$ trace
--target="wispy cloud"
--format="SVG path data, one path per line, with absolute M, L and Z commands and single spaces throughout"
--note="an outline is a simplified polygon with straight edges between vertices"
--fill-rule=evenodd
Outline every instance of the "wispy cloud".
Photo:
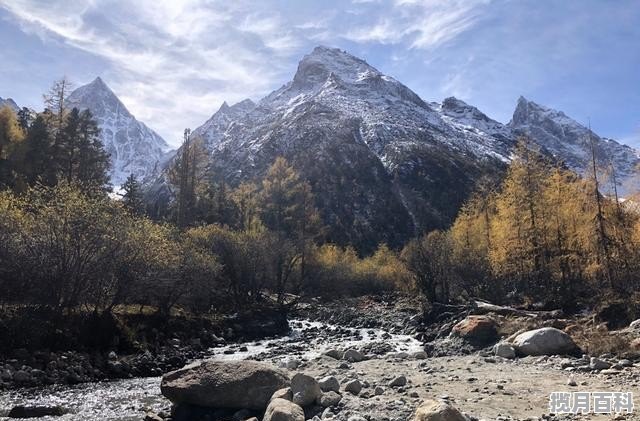
M 607 137 L 622 137 L 636 130 L 640 98 L 630 86 L 637 86 L 640 51 L 638 47 L 640 8 L 636 0 L 621 0 L 614 5 L 596 0 L 542 4 L 537 0 L 325 0 L 321 2 L 270 0 L 0 0 L 0 19 L 0 49 L 5 60 L 0 60 L 0 95 L 28 93 L 27 102 L 35 104 L 41 99 L 37 90 L 69 70 L 81 84 L 101 75 L 133 113 L 173 144 L 178 143 L 183 128 L 200 126 L 224 100 L 231 103 L 250 97 L 255 100 L 291 79 L 297 61 L 319 43 L 344 48 L 407 84 L 426 100 L 439 100 L 448 95 L 458 96 L 503 122 L 509 121 L 517 97 L 522 94 L 579 119 L 591 115 L 597 131 Z M 18 33 L 25 46 L 1 35 Z M 32 79 L 38 79 L 38 89 L 33 86 Z M 20 80 L 20 90 L 13 87 Z M 627 142 L 637 142 L 632 135 Z
M 456 0 L 444 1 L 422 0 L 396 0 L 387 4 L 381 18 L 373 24 L 367 22 L 350 29 L 344 34 L 345 38 L 355 42 L 372 42 L 386 44 L 406 44 L 409 48 L 426 49 L 437 47 L 472 28 L 482 15 L 483 7 L 488 4 L 489 0 Z M 357 3 L 367 3 L 361 1 Z
M 179 133 L 185 124 L 197 125 L 204 121 L 223 100 L 233 102 L 252 96 L 264 94 L 273 87 L 274 80 L 281 76 L 287 61 L 273 58 L 289 56 L 300 44 L 300 36 L 291 31 L 278 13 L 267 10 L 248 12 L 252 8 L 240 1 L 233 4 L 203 0 L 175 1 L 171 0 L 157 1 L 145 0 L 134 2 L 119 0 L 105 2 L 96 0 L 43 2 L 35 0 L 4 0 L 0 4 L 18 18 L 24 30 L 37 35 L 45 40 L 52 38 L 105 59 L 110 63 L 107 80 L 116 92 L 137 116 L 159 130 L 171 143 L 173 135 Z

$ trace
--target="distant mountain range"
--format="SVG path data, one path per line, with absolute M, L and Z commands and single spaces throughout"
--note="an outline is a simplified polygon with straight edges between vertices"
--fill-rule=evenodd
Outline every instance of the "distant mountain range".
M 499 178 L 510 159 L 511 153 L 519 135 L 528 135 L 545 152 L 555 157 L 580 174 L 587 172 L 590 153 L 588 129 L 563 114 L 522 98 L 518 102 L 513 119 L 506 125 L 491 119 L 475 107 L 453 97 L 438 103 L 427 103 L 403 84 L 379 71 L 362 60 L 338 49 L 318 47 L 302 59 L 292 80 L 256 103 L 248 99 L 231 106 L 226 103 L 193 133 L 203 139 L 211 157 L 211 168 L 231 185 L 263 175 L 276 156 L 284 156 L 311 182 L 332 241 L 355 244 L 366 250 L 382 241 L 393 245 L 400 244 L 417 232 L 447 226 L 455 215 L 480 177 Z M 624 194 L 638 187 L 634 169 L 640 162 L 639 152 L 630 147 L 592 134 L 600 163 L 612 163 Z M 156 182 L 155 191 L 160 191 L 165 177 Z
M 581 175 L 589 171 L 590 129 L 559 112 L 520 97 L 510 123 L 503 124 L 490 118 L 475 107 L 451 96 L 440 103 L 426 102 L 402 83 L 382 73 L 363 60 L 338 49 L 318 47 L 302 59 L 292 80 L 257 102 L 248 99 L 230 106 L 226 102 L 204 124 L 193 131 L 193 135 L 201 138 L 210 155 L 210 169 L 231 185 L 261 177 L 278 155 L 287 158 L 312 185 L 331 240 L 343 244 L 353 244 L 366 251 L 383 241 L 397 246 L 416 233 L 449 225 L 480 178 L 499 179 L 507 165 L 518 136 L 526 135 L 546 153 L 556 158 Z M 91 109 L 102 130 L 102 139 L 112 158 L 112 183 L 118 187 L 131 172 L 149 183 L 151 196 L 156 195 L 158 200 L 170 200 L 171 189 L 165 176 L 173 153 L 162 138 L 134 117 L 101 79 L 75 90 L 68 98 L 69 105 Z M 633 148 L 591 133 L 600 164 L 615 170 L 621 196 L 640 189 L 636 170 L 640 162 L 640 153 Z M 18 107 L 13 101 L 0 99 L 0 103 Z

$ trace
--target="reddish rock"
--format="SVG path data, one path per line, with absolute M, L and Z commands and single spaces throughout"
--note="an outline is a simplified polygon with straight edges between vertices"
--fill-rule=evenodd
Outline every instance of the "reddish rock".
M 466 318 L 455 325 L 452 330 L 452 335 L 460 337 L 473 344 L 482 346 L 494 343 L 499 339 L 496 322 L 489 317 L 480 315 L 471 315 Z

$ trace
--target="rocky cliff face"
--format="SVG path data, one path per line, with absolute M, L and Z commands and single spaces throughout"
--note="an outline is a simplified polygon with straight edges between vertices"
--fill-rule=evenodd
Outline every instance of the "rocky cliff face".
M 71 93 L 67 101 L 69 107 L 77 107 L 81 109 L 89 109 L 96 119 L 101 130 L 101 138 L 106 151 L 110 154 L 112 167 L 110 175 L 112 184 L 116 188 L 120 186 L 130 174 L 134 174 L 139 180 L 149 179 L 159 174 L 161 168 L 171 156 L 167 143 L 156 133 L 134 117 L 125 106 L 104 82 L 98 77 L 92 82 L 78 88 Z

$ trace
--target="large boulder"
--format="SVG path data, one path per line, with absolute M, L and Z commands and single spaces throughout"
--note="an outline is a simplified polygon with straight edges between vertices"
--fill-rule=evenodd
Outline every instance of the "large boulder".
M 432 400 L 427 400 L 420 405 L 416 411 L 414 418 L 414 421 L 467 421 L 467 418 L 463 415 L 455 408 L 445 402 Z
M 161 386 L 161 393 L 175 404 L 189 404 L 203 407 L 220 408 L 265 410 L 273 393 L 289 386 L 289 379 L 286 373 L 267 364 L 253 361 L 235 361 L 231 362 L 206 360 L 166 374 L 162 377 Z
M 524 355 L 531 355 L 535 356 L 542 355 L 579 355 L 581 351 L 570 336 L 564 332 L 555 328 L 548 327 L 538 329 L 524 332 L 515 337 L 513 341 L 513 345 L 517 352 Z
M 495 321 L 489 317 L 480 315 L 471 315 L 462 320 L 453 327 L 451 333 L 453 336 L 457 336 L 474 345 L 483 346 L 495 343 L 499 337 Z
M 284 399 L 276 398 L 270 402 L 265 412 L 263 419 L 263 421 L 305 421 L 305 417 L 303 409 L 299 405 Z
M 315 402 L 322 396 L 322 391 L 318 382 L 312 377 L 302 373 L 297 373 L 291 380 L 291 391 L 293 395 L 293 402 L 301 406 L 305 407 Z

